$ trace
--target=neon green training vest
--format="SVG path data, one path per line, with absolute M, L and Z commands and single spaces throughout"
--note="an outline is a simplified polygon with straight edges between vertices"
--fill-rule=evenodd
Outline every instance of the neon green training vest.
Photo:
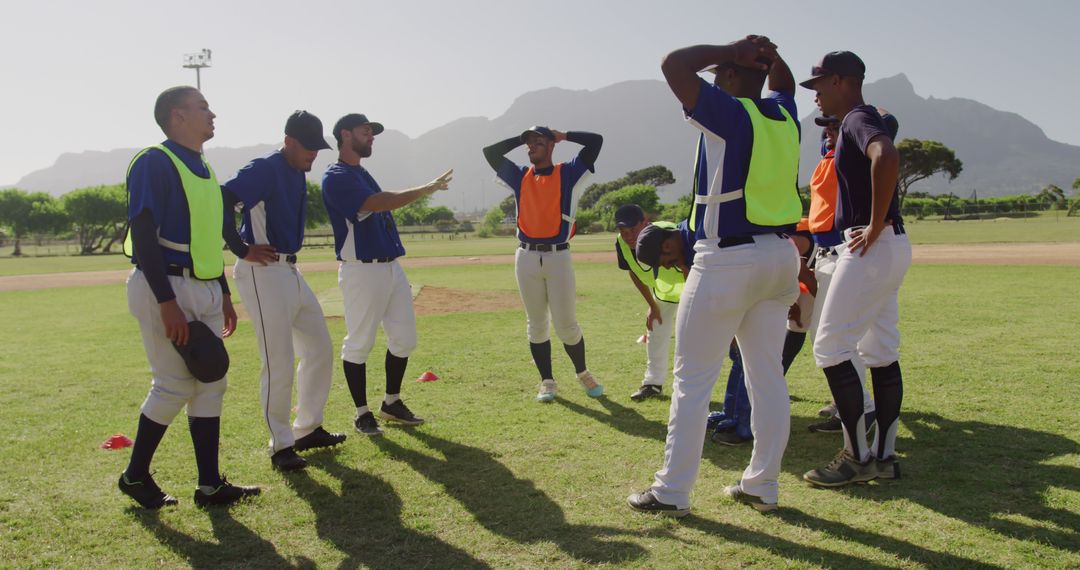
M 737 98 L 749 115 L 753 129 L 753 143 L 747 179 L 744 189 L 746 217 L 749 222 L 762 226 L 779 226 L 796 223 L 801 219 L 802 205 L 797 193 L 797 183 L 800 147 L 798 127 L 783 105 L 777 105 L 786 120 L 780 121 L 765 117 L 751 99 Z
M 674 268 L 669 269 L 661 267 L 655 269 L 643 265 L 639 262 L 628 244 L 622 237 L 618 235 L 617 240 L 618 246 L 631 271 L 636 275 L 641 282 L 652 289 L 654 295 L 658 300 L 675 303 L 679 302 L 682 290 L 686 279 L 681 272 Z M 658 221 L 652 224 L 661 228 L 670 230 L 677 228 L 675 223 Z
M 204 280 L 218 279 L 223 273 L 224 264 L 222 231 L 224 216 L 222 192 L 213 170 L 203 157 L 202 161 L 209 173 L 209 177 L 204 179 L 193 173 L 179 158 L 163 145 L 156 145 L 142 150 L 134 157 L 129 165 L 128 174 L 135 161 L 146 152 L 152 148 L 160 150 L 170 158 L 180 178 L 189 210 L 191 244 L 180 244 L 158 236 L 159 245 L 172 250 L 190 253 L 193 264 L 193 273 L 196 278 Z M 129 258 L 133 252 L 130 226 L 124 241 L 124 252 Z

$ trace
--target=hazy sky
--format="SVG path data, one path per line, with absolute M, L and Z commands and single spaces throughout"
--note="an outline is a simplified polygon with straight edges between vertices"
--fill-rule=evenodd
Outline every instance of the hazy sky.
M 671 49 L 697 43 L 725 43 L 752 32 L 772 37 L 800 79 L 827 50 L 851 49 L 866 61 L 869 81 L 905 72 L 921 96 L 970 98 L 1030 118 L 1054 140 L 1080 145 L 1080 117 L 1070 99 L 1080 92 L 1079 1 L 936 1 L 872 2 L 670 0 L 484 1 L 364 1 L 188 0 L 184 2 L 26 0 L 4 3 L 0 29 L 0 99 L 6 112 L 0 144 L 0 184 L 11 184 L 29 172 L 51 165 L 60 153 L 144 146 L 164 139 L 151 118 L 154 98 L 164 87 L 195 83 L 194 71 L 180 67 L 183 54 L 212 49 L 212 67 L 203 71 L 203 90 L 217 116 L 217 135 L 208 146 L 237 146 L 281 141 L 284 120 L 293 109 L 304 108 L 320 116 L 328 128 L 343 113 L 357 111 L 414 137 L 461 116 L 497 117 L 523 92 L 554 86 L 590 90 L 628 79 L 660 78 L 659 61 Z M 798 99 L 802 116 L 813 108 L 805 90 Z

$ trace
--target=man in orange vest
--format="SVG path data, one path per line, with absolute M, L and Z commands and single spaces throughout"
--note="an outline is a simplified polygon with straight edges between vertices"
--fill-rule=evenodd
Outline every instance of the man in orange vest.
M 557 390 L 552 371 L 549 323 L 549 311 L 556 331 L 574 365 L 579 381 L 590 397 L 603 395 L 603 387 L 586 368 L 584 339 L 575 315 L 576 285 L 569 249 L 569 241 L 574 233 L 574 214 L 585 181 L 592 172 L 604 139 L 599 135 L 580 131 L 563 132 L 535 125 L 516 136 L 484 148 L 484 156 L 496 173 L 498 180 L 513 191 L 517 209 L 517 236 L 520 243 L 515 255 L 515 271 L 520 294 L 527 313 L 527 332 L 533 359 L 541 378 L 537 401 L 553 402 Z M 583 147 L 573 160 L 556 164 L 551 159 L 556 144 L 563 141 L 575 142 Z M 531 166 L 519 166 L 503 155 L 525 144 Z

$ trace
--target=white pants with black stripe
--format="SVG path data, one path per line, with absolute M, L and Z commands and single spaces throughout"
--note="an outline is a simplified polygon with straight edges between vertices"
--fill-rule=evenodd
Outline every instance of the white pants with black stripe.
M 788 310 L 799 294 L 797 279 L 799 268 L 798 255 L 793 243 L 774 234 L 755 236 L 754 243 L 719 249 L 716 239 L 699 240 L 695 246 L 695 259 L 681 296 L 676 324 L 676 344 L 673 388 L 663 466 L 656 474 L 651 490 L 661 502 L 683 508 L 690 507 L 690 493 L 699 471 L 706 431 L 706 421 L 711 395 L 732 338 L 737 338 L 740 347 L 751 406 L 751 428 L 754 438 L 753 453 L 741 479 L 742 490 L 769 503 L 777 500 L 780 468 L 790 429 L 790 403 L 781 361 Z
M 525 250 L 519 247 L 515 255 L 515 274 L 521 298 L 525 307 L 527 318 L 527 336 L 530 343 L 543 343 L 550 340 L 550 322 L 553 322 L 556 334 L 565 345 L 577 345 L 581 340 L 583 334 L 576 318 L 576 281 L 569 249 L 547 252 Z
M 294 265 L 281 261 L 263 265 L 239 259 L 234 268 L 235 283 L 254 327 L 262 364 L 260 376 L 260 397 L 264 418 L 271 433 L 270 446 L 273 452 L 293 446 L 296 439 L 309 434 L 323 423 L 324 411 L 332 384 L 332 344 L 321 307 L 312 291 Z M 295 365 L 297 414 L 290 426 L 290 419 Z
M 387 337 L 387 346 L 390 353 L 400 358 L 408 358 L 417 345 L 416 321 L 410 284 L 399 262 L 395 260 L 388 262 L 364 263 L 360 261 L 344 261 L 339 266 L 338 282 L 343 296 L 347 334 L 342 344 L 341 356 L 342 360 L 358 364 L 365 363 L 375 343 L 379 325 L 382 324 Z
M 152 375 L 151 388 L 141 408 L 141 413 L 158 424 L 169 425 L 185 405 L 189 417 L 220 417 L 222 408 L 222 401 L 228 378 L 209 383 L 200 382 L 192 376 L 183 359 L 165 334 L 165 328 L 161 318 L 160 307 L 141 270 L 135 269 L 130 274 L 127 283 L 128 306 L 132 315 L 137 319 Z M 217 281 L 201 281 L 187 276 L 168 276 L 179 306 L 189 321 L 198 320 L 203 322 L 220 337 L 224 324 L 221 287 Z

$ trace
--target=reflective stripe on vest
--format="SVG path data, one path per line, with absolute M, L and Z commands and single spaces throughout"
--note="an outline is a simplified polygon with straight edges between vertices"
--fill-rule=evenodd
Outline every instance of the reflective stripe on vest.
M 552 174 L 545 176 L 536 175 L 534 167 L 530 166 L 522 179 L 518 201 L 518 228 L 525 237 L 536 239 L 549 239 L 558 236 L 564 221 L 573 227 L 574 219 L 562 209 L 562 192 L 561 175 L 562 163 L 554 165 Z
M 664 267 L 654 268 L 641 264 L 636 258 L 628 244 L 622 237 L 618 235 L 617 243 L 624 258 L 631 270 L 638 279 L 652 290 L 654 295 L 658 300 L 675 303 L 679 302 L 685 279 L 682 273 L 674 268 L 669 269 Z M 676 229 L 676 224 L 669 222 L 658 221 L 651 224 L 664 229 L 672 230 Z
M 777 106 L 785 120 L 771 119 L 763 115 L 753 100 L 745 98 L 737 98 L 748 113 L 753 129 L 753 143 L 744 194 L 747 221 L 758 226 L 781 226 L 798 222 L 802 213 L 802 205 L 797 192 L 799 153 L 799 135 L 796 123 L 782 105 Z
M 224 265 L 222 228 L 224 211 L 221 189 L 213 170 L 203 157 L 203 162 L 210 176 L 204 179 L 193 173 L 179 158 L 163 145 L 156 145 L 142 150 L 134 157 L 129 165 L 128 174 L 135 161 L 151 148 L 159 149 L 169 157 L 179 175 L 189 210 L 189 218 L 191 242 L 186 245 L 158 237 L 158 244 L 168 249 L 189 253 L 192 259 L 194 276 L 199 279 L 209 280 L 219 278 L 223 273 Z M 130 258 L 133 253 L 130 226 L 124 241 L 124 253 Z
M 815 169 L 810 181 L 810 197 L 809 228 L 812 233 L 824 233 L 833 229 L 838 195 L 838 184 L 834 161 L 834 151 L 830 150 L 822 159 Z

